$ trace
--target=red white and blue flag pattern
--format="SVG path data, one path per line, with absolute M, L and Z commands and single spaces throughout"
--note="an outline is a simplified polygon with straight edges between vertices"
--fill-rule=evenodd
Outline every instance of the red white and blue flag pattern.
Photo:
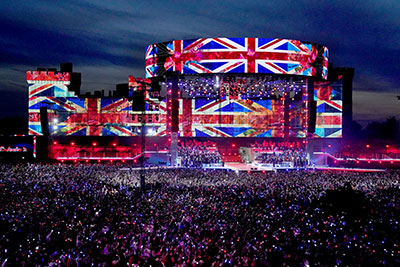
M 134 136 L 139 134 L 137 131 L 141 125 L 140 117 L 141 113 L 132 111 L 131 102 L 125 98 L 81 98 L 74 95 L 74 92 L 68 91 L 69 79 L 69 75 L 57 73 L 48 73 L 44 72 L 32 75 L 32 72 L 27 72 L 27 79 L 29 86 L 29 135 L 42 135 L 42 130 L 40 120 L 40 107 L 46 107 L 48 111 L 49 130 L 51 135 L 102 136 Z M 145 129 L 148 136 L 160 136 L 165 135 L 166 131 L 165 123 L 166 117 L 166 107 L 165 102 L 158 103 L 159 110 L 146 111 L 145 115 L 147 120 Z M 156 105 L 153 99 L 147 99 L 147 105 L 151 104 Z M 56 77 L 65 77 L 60 80 Z
M 338 138 L 342 137 L 342 80 L 340 76 L 337 82 L 316 82 L 314 89 L 314 99 L 317 103 L 316 104 L 316 123 L 314 137 L 327 138 Z
M 286 39 L 248 38 L 203 38 L 191 40 L 180 40 L 150 45 L 146 48 L 146 77 L 149 78 L 162 75 L 167 71 L 173 71 L 182 74 L 227 73 L 254 73 L 277 74 L 299 75 L 320 77 L 326 80 L 327 76 L 328 56 L 328 49 L 324 46 Z
M 254 100 L 210 99 L 181 99 L 179 114 L 181 136 L 200 137 L 283 137 L 283 106 L 280 101 L 270 100 Z

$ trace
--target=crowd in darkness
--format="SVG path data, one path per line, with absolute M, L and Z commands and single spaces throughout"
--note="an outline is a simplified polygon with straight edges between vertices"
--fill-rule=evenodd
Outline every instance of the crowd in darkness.
M 203 163 L 204 164 L 222 163 L 221 157 L 216 146 L 216 144 L 209 141 L 201 142 L 189 140 L 190 141 L 183 141 L 179 142 L 178 155 L 181 159 L 181 165 L 188 167 L 202 167 Z
M 207 266 L 308 266 L 400 265 L 400 173 L 352 173 L 301 171 L 274 173 L 239 173 L 221 170 L 217 171 L 197 169 L 163 169 L 147 171 L 146 178 L 148 186 L 143 193 L 138 187 L 138 172 L 117 165 L 79 164 L 71 165 L 27 164 L 9 165 L 3 163 L 0 167 L 0 265 L 5 266 L 113 266 L 171 266 L 175 265 L 188 266 L 198 265 Z M 329 190 L 338 190 L 347 184 L 365 196 L 365 202 L 361 208 L 363 212 L 354 214 L 344 209 L 332 209 L 325 205 L 323 200 Z

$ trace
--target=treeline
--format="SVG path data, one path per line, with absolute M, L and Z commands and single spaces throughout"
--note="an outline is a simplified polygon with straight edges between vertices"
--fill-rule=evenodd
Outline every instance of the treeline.
M 6 117 L 4 118 L 0 118 L 0 136 L 8 136 L 18 134 L 27 134 L 28 132 L 28 121 L 20 117 Z
M 364 129 L 360 124 L 355 121 L 353 121 L 350 133 L 350 137 L 359 139 L 361 138 L 366 139 L 370 139 L 393 140 L 400 140 L 399 132 L 399 120 L 394 117 L 390 117 L 385 120 L 386 121 L 380 122 L 377 121 L 369 123 Z

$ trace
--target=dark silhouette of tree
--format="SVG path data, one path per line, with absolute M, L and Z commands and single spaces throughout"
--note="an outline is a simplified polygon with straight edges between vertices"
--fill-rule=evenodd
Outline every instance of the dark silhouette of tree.
M 364 135 L 369 139 L 377 139 L 392 140 L 396 140 L 397 137 L 399 132 L 399 121 L 394 117 L 389 117 L 383 122 L 373 122 L 367 125 L 367 126 L 364 131 Z
M 351 128 L 349 132 L 351 138 L 358 138 L 358 139 L 362 137 L 363 135 L 363 128 L 361 124 L 360 124 L 356 121 L 352 121 L 350 126 Z
M 0 136 L 8 136 L 16 134 L 27 134 L 28 126 L 27 122 L 23 119 L 20 117 L 7 117 L 5 118 L 1 118 L 0 121 Z

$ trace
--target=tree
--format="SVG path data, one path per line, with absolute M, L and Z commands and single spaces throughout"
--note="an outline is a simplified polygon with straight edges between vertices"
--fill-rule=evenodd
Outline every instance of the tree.
M 0 118 L 0 135 L 4 136 L 8 136 L 16 134 L 27 134 L 27 130 L 28 126 L 26 121 L 20 117 L 8 117 L 4 118 Z
M 365 136 L 370 139 L 379 139 L 390 140 L 394 140 L 397 138 L 399 130 L 399 121 L 394 117 L 389 117 L 383 122 L 373 122 L 367 125 L 366 129 L 364 131 Z

